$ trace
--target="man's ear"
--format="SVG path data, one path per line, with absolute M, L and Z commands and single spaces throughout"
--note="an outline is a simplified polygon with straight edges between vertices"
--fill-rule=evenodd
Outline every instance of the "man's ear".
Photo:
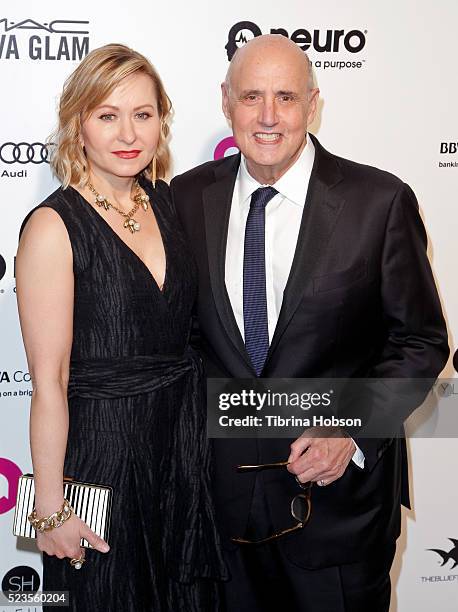
M 317 106 L 320 92 L 319 88 L 313 88 L 309 94 L 308 106 L 307 117 L 307 127 L 314 121 L 317 109 Z
M 222 109 L 225 116 L 228 121 L 231 122 L 230 107 L 229 95 L 229 90 L 226 82 L 221 83 L 222 101 Z

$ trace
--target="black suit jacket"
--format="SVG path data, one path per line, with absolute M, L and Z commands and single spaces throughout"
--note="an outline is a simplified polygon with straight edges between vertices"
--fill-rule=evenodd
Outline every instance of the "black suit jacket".
M 330 377 L 435 378 L 445 365 L 449 354 L 445 324 L 426 252 L 426 235 L 412 190 L 392 174 L 331 155 L 312 136 L 316 152 L 295 253 L 279 316 L 262 377 Z M 311 568 L 352 562 L 376 553 L 385 539 L 394 539 L 400 532 L 400 502 L 408 503 L 407 463 L 404 440 L 390 439 L 356 439 L 366 458 L 363 471 L 351 462 L 342 478 L 326 487 L 312 489 L 313 508 L 310 523 L 302 530 L 278 541 L 287 556 L 298 565 Z M 224 281 L 225 251 L 230 206 L 240 158 L 239 154 L 202 165 L 173 179 L 171 186 L 172 197 L 195 256 L 200 276 L 196 312 L 199 328 L 199 345 L 210 377 L 230 377 L 249 378 L 255 376 L 233 314 Z M 215 492 L 220 525 L 228 547 L 230 536 L 245 534 L 255 475 L 237 473 L 234 465 L 285 460 L 289 454 L 289 440 L 215 440 Z M 263 473 L 263 484 L 273 524 L 278 530 L 291 525 L 289 502 L 299 490 L 291 474 L 277 470 Z M 412 404 L 405 412 L 413 411 L 418 405 Z

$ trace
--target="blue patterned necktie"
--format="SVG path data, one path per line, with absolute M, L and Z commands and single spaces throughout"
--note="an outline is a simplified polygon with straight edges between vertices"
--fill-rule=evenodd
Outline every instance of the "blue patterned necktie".
M 269 343 L 266 285 L 265 246 L 265 208 L 267 204 L 278 192 L 272 187 L 261 187 L 252 193 L 250 207 L 245 230 L 243 278 L 243 306 L 245 345 L 257 375 L 261 374 L 267 355 Z

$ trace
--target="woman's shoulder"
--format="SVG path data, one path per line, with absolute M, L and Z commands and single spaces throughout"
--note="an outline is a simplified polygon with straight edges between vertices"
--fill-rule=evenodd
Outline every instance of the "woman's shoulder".
M 55 258 L 63 258 L 68 247 L 70 246 L 69 235 L 66 225 L 61 215 L 59 214 L 58 207 L 53 206 L 53 193 L 41 203 L 35 207 L 28 213 L 21 226 L 19 234 L 19 245 L 18 254 L 30 253 L 28 255 L 40 259 L 43 261 L 51 261 Z
M 59 187 L 39 204 L 30 210 L 23 221 L 20 229 L 19 236 L 20 238 L 26 226 L 33 226 L 35 231 L 45 230 L 50 231 L 62 229 L 62 224 L 68 228 L 69 217 L 72 213 L 72 205 L 73 195 L 71 190 Z

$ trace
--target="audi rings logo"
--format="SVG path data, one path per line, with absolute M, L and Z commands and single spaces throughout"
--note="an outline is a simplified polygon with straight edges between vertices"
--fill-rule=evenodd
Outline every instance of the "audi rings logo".
M 5 142 L 0 147 L 0 161 L 6 164 L 12 164 L 17 163 L 22 164 L 26 164 L 30 163 L 34 164 L 49 163 L 50 149 L 51 144 L 45 144 L 38 142 L 29 143 L 25 142 L 14 143 L 12 142 Z

